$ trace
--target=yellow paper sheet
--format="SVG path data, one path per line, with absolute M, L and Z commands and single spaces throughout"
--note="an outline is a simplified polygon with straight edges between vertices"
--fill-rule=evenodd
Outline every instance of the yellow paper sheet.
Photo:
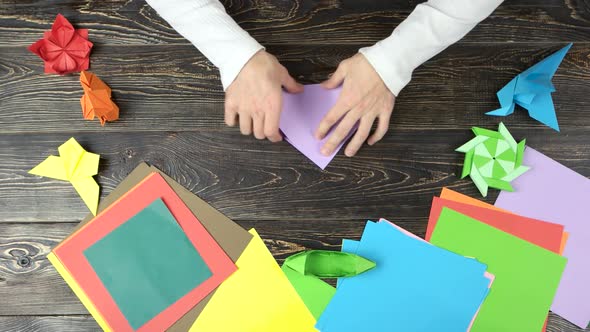
M 59 259 L 52 252 L 47 255 L 48 259 L 75 294 L 94 318 L 100 327 L 106 332 L 110 332 L 112 331 L 109 326 L 89 299 L 86 295 L 84 291 L 80 288 L 76 281 L 72 277 L 67 269 L 63 265 Z
M 315 332 L 315 320 L 270 253 L 256 231 L 253 229 L 249 231 L 254 237 L 236 263 L 238 270 L 218 287 L 214 295 L 191 328 L 189 332 L 212 332 L 229 331 L 252 332 Z
M 98 172 L 99 155 L 85 151 L 73 137 L 72 137 L 58 148 L 60 156 L 50 156 L 34 168 L 28 172 L 32 174 L 71 182 L 74 187 L 91 212 L 96 215 L 99 197 L 99 187 L 92 176 L 96 175 Z

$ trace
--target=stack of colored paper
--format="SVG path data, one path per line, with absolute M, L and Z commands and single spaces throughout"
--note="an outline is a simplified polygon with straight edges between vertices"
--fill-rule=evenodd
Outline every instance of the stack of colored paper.
M 474 332 L 501 331 L 544 331 L 548 314 L 558 289 L 567 289 L 564 285 L 583 291 L 584 287 L 576 287 L 566 279 L 559 286 L 568 259 L 562 255 L 576 237 L 566 232 L 563 225 L 514 214 L 444 188 L 441 197 L 434 198 L 426 232 L 427 242 L 383 219 L 376 223 L 369 220 L 360 241 L 344 240 L 342 250 L 360 255 L 375 262 L 377 267 L 358 276 L 340 279 L 334 295 L 324 291 L 324 298 L 332 297 L 319 317 L 316 327 L 323 332 L 369 331 L 389 331 L 392 327 L 404 331 L 470 331 Z M 578 193 L 588 193 L 588 182 L 570 174 L 571 179 L 564 175 L 557 178 L 579 182 Z M 582 227 L 571 221 L 572 229 L 583 234 Z M 507 206 L 504 192 L 498 201 Z M 527 191 L 517 191 L 515 195 L 523 198 Z M 311 296 L 303 293 L 304 302 L 308 303 Z M 569 211 L 576 211 L 576 205 L 570 204 Z M 531 165 L 539 164 L 530 156 Z M 584 276 L 578 271 L 574 271 L 574 276 Z M 538 167 L 537 172 L 547 171 Z M 535 192 L 544 192 L 538 187 Z
M 385 220 L 377 222 L 368 221 L 360 241 L 344 240 L 342 250 L 360 255 L 375 262 L 375 268 L 355 277 L 342 279 L 339 283 L 336 293 L 318 320 L 316 327 L 322 332 L 371 331 L 389 331 L 393 329 L 401 331 L 467 331 L 480 306 L 486 297 L 494 277 L 486 272 L 487 266 L 474 259 L 458 255 L 430 244 Z
M 590 309 L 581 303 L 590 296 L 590 285 L 587 281 L 590 274 L 590 260 L 586 257 L 590 249 L 590 224 L 587 219 L 588 211 L 587 199 L 590 195 L 590 180 L 527 146 L 522 161 L 532 169 L 513 182 L 514 192 L 501 191 L 494 207 L 445 189 L 439 198 L 434 199 L 427 230 L 426 239 L 437 245 L 463 255 L 474 257 L 489 266 L 489 270 L 496 275 L 494 290 L 484 304 L 473 330 L 537 331 L 542 328 L 548 309 L 582 328 L 586 328 L 590 321 Z
M 488 271 L 495 276 L 492 290 L 482 305 L 471 329 L 472 332 L 483 331 L 543 331 L 549 311 L 567 261 L 561 254 L 568 236 L 562 225 L 516 215 L 444 188 L 440 198 L 434 197 L 425 238 L 433 244 L 461 255 L 474 258 L 487 265 Z
M 155 168 L 142 163 L 107 197 L 100 203 L 98 216 L 88 216 L 76 230 L 50 253 L 48 258 L 96 320 L 104 331 L 314 331 L 315 320 L 256 232 L 252 230 L 248 232 Z
M 582 328 L 586 328 L 590 321 L 590 307 L 583 304 L 590 296 L 590 260 L 587 255 L 590 251 L 590 221 L 588 217 L 590 210 L 588 199 L 590 195 L 590 180 L 535 150 L 527 148 L 524 154 L 524 162 L 531 167 L 530 171 L 513 182 L 515 191 L 511 193 L 507 192 L 501 192 L 495 204 L 498 207 L 533 218 L 548 220 L 563 226 L 569 234 L 563 253 L 568 262 L 551 308 L 553 312 Z
M 47 256 L 104 331 L 185 331 L 304 332 L 389 331 L 393 327 L 401 331 L 473 331 L 544 331 L 549 309 L 582 327 L 588 324 L 590 311 L 578 303 L 590 294 L 586 281 L 590 266 L 584 254 L 590 250 L 590 228 L 585 221 L 585 205 L 582 199 L 590 196 L 590 180 L 527 147 L 524 157 L 531 170 L 514 182 L 515 193 L 501 192 L 495 207 L 445 188 L 432 202 L 425 241 L 384 219 L 377 222 L 368 221 L 360 241 L 343 240 L 342 252 L 361 256 L 373 265 L 361 274 L 339 279 L 337 289 L 314 276 L 301 272 L 301 259 L 280 268 L 255 230 L 245 230 L 157 169 L 142 163 L 99 204 L 97 216 L 89 215 L 76 230 Z

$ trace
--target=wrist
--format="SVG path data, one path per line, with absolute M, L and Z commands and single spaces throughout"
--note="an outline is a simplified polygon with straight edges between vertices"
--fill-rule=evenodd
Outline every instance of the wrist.
M 265 48 L 252 39 L 252 41 L 241 46 L 243 46 L 240 50 L 236 55 L 235 59 L 224 67 L 219 69 L 222 83 L 224 91 L 226 91 L 247 64 L 251 61 L 253 57 L 261 52 L 265 52 Z
M 390 60 L 386 53 L 380 48 L 378 43 L 373 46 L 359 49 L 359 54 L 361 54 L 373 68 L 385 85 L 394 96 L 397 97 L 402 89 L 409 83 L 411 77 L 406 77 L 400 73 L 394 64 Z

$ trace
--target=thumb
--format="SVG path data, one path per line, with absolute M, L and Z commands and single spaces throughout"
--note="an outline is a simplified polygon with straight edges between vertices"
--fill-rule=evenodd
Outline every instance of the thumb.
M 332 89 L 337 87 L 342 84 L 343 81 L 346 75 L 343 63 L 340 63 L 340 64 L 336 70 L 330 77 L 330 78 L 320 84 L 324 87 L 328 89 Z
M 285 70 L 282 78 L 281 81 L 282 86 L 284 87 L 287 92 L 292 93 L 299 93 L 303 91 L 303 85 L 299 84 L 294 78 L 290 76 L 288 72 Z

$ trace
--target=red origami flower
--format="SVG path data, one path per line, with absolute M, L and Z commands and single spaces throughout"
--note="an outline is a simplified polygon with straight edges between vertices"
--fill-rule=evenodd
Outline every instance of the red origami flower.
M 31 45 L 28 49 L 39 56 L 45 63 L 45 73 L 51 73 L 64 74 L 86 70 L 89 66 L 89 57 L 90 51 L 93 45 L 88 39 L 88 29 L 75 29 L 67 19 L 62 15 L 58 14 L 51 30 L 44 33 L 44 37 Z

